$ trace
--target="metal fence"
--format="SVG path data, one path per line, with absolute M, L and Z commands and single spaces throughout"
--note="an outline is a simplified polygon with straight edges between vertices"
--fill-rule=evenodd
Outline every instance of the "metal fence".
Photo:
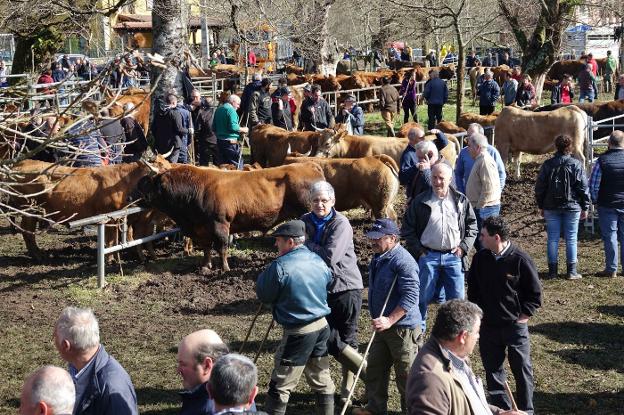
M 160 232 L 146 237 L 127 241 L 127 235 L 128 227 L 127 220 L 128 216 L 150 210 L 140 207 L 133 207 L 70 222 L 68 225 L 70 229 L 76 229 L 84 227 L 88 225 L 97 225 L 97 280 L 98 288 L 102 288 L 105 284 L 105 255 L 113 253 L 153 241 L 178 233 L 180 229 L 176 228 L 166 231 Z M 112 221 L 117 221 L 121 220 L 120 226 L 121 230 L 121 243 L 106 248 L 105 233 L 105 227 Z

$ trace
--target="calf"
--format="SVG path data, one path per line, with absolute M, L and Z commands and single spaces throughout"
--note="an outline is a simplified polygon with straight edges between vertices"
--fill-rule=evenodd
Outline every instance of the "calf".
M 225 171 L 182 165 L 153 177 L 147 176 L 140 181 L 133 195 L 134 200 L 141 198 L 140 205 L 157 208 L 175 221 L 185 236 L 189 237 L 204 250 L 204 255 L 201 265 L 201 272 L 205 273 L 212 268 L 211 250 L 214 244 L 222 259 L 222 270 L 228 271 L 227 251 L 230 234 L 254 231 L 267 231 L 286 219 L 297 217 L 306 212 L 310 187 L 314 183 L 324 179 L 322 169 L 315 163 L 297 163 L 291 165 L 246 172 L 234 171 Z

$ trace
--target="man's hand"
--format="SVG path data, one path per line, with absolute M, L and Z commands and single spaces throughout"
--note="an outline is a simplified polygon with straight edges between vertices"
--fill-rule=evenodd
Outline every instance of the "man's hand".
M 461 258 L 464 256 L 464 252 L 461 247 L 457 247 L 451 250 L 451 253 L 456 256 L 460 258 Z
M 544 216 L 544 210 L 542 209 L 540 209 L 540 213 L 543 218 Z
M 283 110 L 284 109 L 284 105 L 282 100 L 280 98 L 278 101 L 278 108 L 279 110 Z
M 524 324 L 528 323 L 529 318 L 530 317 L 524 314 L 521 314 L 516 322 L 520 324 Z
M 189 135 L 193 135 L 194 133 L 194 128 L 189 128 L 188 131 Z
M 587 219 L 588 215 L 588 211 L 582 211 L 580 215 L 580 220 L 584 220 Z
M 417 165 L 418 169 L 421 171 L 425 170 L 429 170 L 431 168 L 431 164 L 428 155 L 425 155 L 425 159 L 424 161 L 420 161 Z
M 249 128 L 247 127 L 240 127 L 239 131 L 240 133 L 244 133 L 245 134 L 249 132 Z
M 433 134 L 437 134 L 440 133 L 440 130 L 435 128 L 428 131 Z
M 307 109 L 312 113 L 316 112 L 315 111 L 315 107 L 314 106 L 311 106 Z
M 372 320 L 372 327 L 376 332 L 380 332 L 386 330 L 392 326 L 392 324 L 389 318 L 383 316 Z

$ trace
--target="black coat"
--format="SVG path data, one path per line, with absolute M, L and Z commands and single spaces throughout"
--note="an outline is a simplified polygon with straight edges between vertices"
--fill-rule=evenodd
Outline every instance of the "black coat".
M 555 156 L 545 161 L 541 167 L 535 185 L 535 195 L 538 206 L 541 209 L 552 210 L 557 209 L 573 211 L 583 210 L 584 211 L 588 210 L 591 203 L 587 180 L 582 163 L 569 155 L 564 155 L 556 152 Z M 553 198 L 553 193 L 548 191 L 552 173 L 554 168 L 561 164 L 565 164 L 568 180 L 571 185 L 573 199 L 563 204 L 556 202 Z
M 285 101 L 282 109 L 279 109 L 279 102 L 274 102 L 271 106 L 273 124 L 276 126 L 290 131 L 293 129 L 292 112 L 291 114 L 290 106 L 288 101 Z
M 212 129 L 212 120 L 215 112 L 207 104 L 201 103 L 203 104 L 191 111 L 192 122 L 195 129 L 195 137 L 198 143 L 202 143 L 217 144 L 217 139 Z
M 127 143 L 123 151 L 122 160 L 124 163 L 138 161 L 143 153 L 148 148 L 148 143 L 142 126 L 132 117 L 125 117 L 119 121 L 125 133 L 125 142 Z
M 183 137 L 189 132 L 183 125 L 182 115 L 178 110 L 169 108 L 157 108 L 158 110 L 154 117 L 151 129 L 153 133 L 155 141 L 155 147 L 158 152 L 162 154 L 169 152 L 172 148 L 177 149 L 181 149 L 183 142 Z

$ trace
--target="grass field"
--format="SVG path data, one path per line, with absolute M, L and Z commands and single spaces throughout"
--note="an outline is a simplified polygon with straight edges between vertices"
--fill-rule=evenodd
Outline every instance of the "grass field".
M 166 415 L 179 413 L 180 380 L 176 372 L 176 347 L 181 338 L 192 331 L 207 327 L 215 329 L 234 351 L 238 350 L 258 304 L 255 299 L 254 284 L 257 274 L 275 255 L 270 238 L 242 239 L 230 255 L 231 272 L 202 276 L 196 272 L 200 253 L 192 257 L 183 257 L 180 242 L 158 246 L 159 259 L 147 264 L 136 263 L 131 252 L 122 254 L 123 275 L 118 265 L 109 267 L 106 288 L 99 291 L 95 286 L 95 238 L 58 228 L 37 237 L 41 246 L 51 254 L 50 260 L 36 265 L 26 254 L 21 236 L 11 234 L 6 223 L 0 223 L 0 379 L 0 414 L 15 414 L 22 384 L 27 374 L 42 364 L 64 365 L 51 342 L 53 323 L 64 306 L 71 305 L 93 307 L 100 321 L 102 342 L 129 372 L 136 388 L 141 414 Z M 577 282 L 560 279 L 544 281 L 544 305 L 530 322 L 532 352 L 536 384 L 536 414 L 624 414 L 624 278 L 604 279 L 593 275 L 604 268 L 603 247 L 599 237 L 582 231 L 579 236 L 579 270 L 585 277 Z M 510 178 L 503 197 L 503 216 L 511 223 L 513 239 L 533 257 L 541 273 L 546 271 L 544 224 L 533 200 L 532 189 L 539 164 L 535 160 L 523 166 L 523 179 Z M 354 227 L 359 270 L 365 273 L 371 252 L 362 233 L 371 223 L 362 209 L 348 212 Z M 275 328 L 258 360 L 260 395 L 257 402 L 263 403 L 272 364 L 271 359 L 282 330 Z M 288 414 L 314 414 L 314 399 L 303 380 L 292 398 Z M 259 319 L 244 353 L 253 357 L 271 318 L 265 312 Z M 370 335 L 368 310 L 365 305 L 360 323 L 360 342 L 365 345 Z M 380 128 L 378 115 L 366 116 L 370 134 Z M 390 410 L 399 413 L 398 392 L 391 386 Z M 479 355 L 476 351 L 471 362 L 477 374 L 483 373 Z M 332 362 L 334 381 L 339 382 L 339 368 Z M 395 204 L 401 215 L 405 201 L 402 196 Z M 560 263 L 565 264 L 564 250 L 560 248 Z M 427 119 L 423 105 L 421 120 Z

